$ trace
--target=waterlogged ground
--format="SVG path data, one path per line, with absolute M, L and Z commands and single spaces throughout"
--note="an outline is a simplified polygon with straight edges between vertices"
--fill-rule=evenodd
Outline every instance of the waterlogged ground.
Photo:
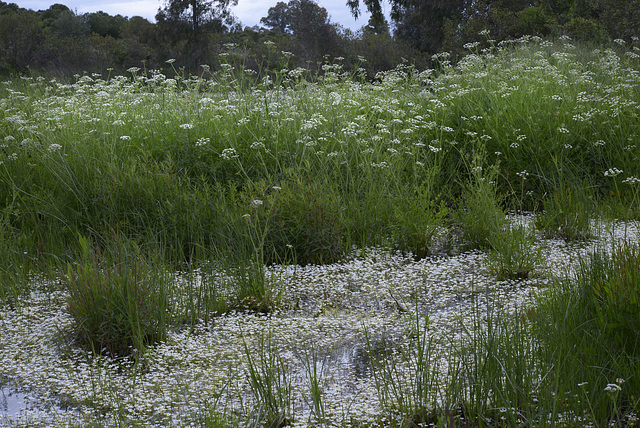
M 171 332 L 165 342 L 153 348 L 136 366 L 133 362 L 93 356 L 72 346 L 61 333 L 69 330 L 71 319 L 65 310 L 65 294 L 44 283 L 27 298 L 19 311 L 4 306 L 0 311 L 0 388 L 0 425 L 19 426 L 84 425 L 90 420 L 109 427 L 117 423 L 163 426 L 199 426 L 217 416 L 221 420 L 255 416 L 256 408 L 248 377 L 247 348 L 256 366 L 278 355 L 287 370 L 286 380 L 291 383 L 291 404 L 294 426 L 308 426 L 315 418 L 309 373 L 315 366 L 327 425 L 347 426 L 380 421 L 381 409 L 367 349 L 367 337 L 372 348 L 400 346 L 416 334 L 415 314 L 429 315 L 429 333 L 434 339 L 433 362 L 441 380 L 446 377 L 448 349 L 463 342 L 464 326 L 470 327 L 495 302 L 504 313 L 535 304 L 536 296 L 545 291 L 553 278 L 569 274 L 579 258 L 595 249 L 610 250 L 615 243 L 623 240 L 638 241 L 639 232 L 636 223 L 599 224 L 597 238 L 576 245 L 557 240 L 539 240 L 547 263 L 529 281 L 497 281 L 488 269 L 482 252 L 465 252 L 454 255 L 443 254 L 416 261 L 410 255 L 392 254 L 380 248 L 354 252 L 346 261 L 327 266 L 286 266 L 269 270 L 281 292 L 281 310 L 269 316 L 234 313 L 215 318 L 213 322 Z M 399 372 L 411 373 L 411 363 L 398 364 Z M 512 221 L 530 222 L 530 217 L 511 217 Z M 270 343 L 272 352 L 265 350 Z

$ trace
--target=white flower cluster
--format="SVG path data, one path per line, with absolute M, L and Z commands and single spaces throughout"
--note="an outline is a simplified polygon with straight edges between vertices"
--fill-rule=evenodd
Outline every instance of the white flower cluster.
M 48 151 L 51 153 L 58 152 L 62 147 L 60 144 L 54 143 L 48 147 Z
M 195 144 L 196 147 L 201 147 L 207 145 L 210 141 L 210 139 L 206 137 L 202 137 L 198 139 Z
M 221 158 L 228 160 L 230 160 L 238 157 L 238 155 L 235 149 L 236 148 L 225 148 L 220 155 Z
M 614 167 L 615 168 L 611 168 L 604 172 L 604 176 L 613 177 L 614 177 L 622 173 L 623 171 L 619 169 Z

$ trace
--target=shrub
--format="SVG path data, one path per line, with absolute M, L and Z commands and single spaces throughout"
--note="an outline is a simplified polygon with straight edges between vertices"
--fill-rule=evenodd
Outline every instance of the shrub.
M 163 340 L 166 334 L 167 302 L 165 279 L 158 267 L 150 265 L 140 254 L 136 247 L 126 241 L 124 246 L 116 236 L 115 243 L 115 260 L 111 260 L 100 251 L 91 249 L 87 240 L 80 236 L 80 244 L 82 248 L 82 262 L 75 265 L 68 264 L 67 274 L 61 279 L 69 294 L 67 302 L 68 310 L 75 322 L 76 335 L 81 344 L 97 352 L 105 351 L 112 355 L 124 356 L 142 350 L 154 342 Z

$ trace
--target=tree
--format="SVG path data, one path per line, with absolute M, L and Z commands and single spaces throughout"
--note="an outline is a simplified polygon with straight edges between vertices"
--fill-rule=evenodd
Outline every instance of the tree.
M 88 22 L 91 32 L 92 32 L 101 36 L 110 36 L 114 38 L 120 38 L 121 29 L 127 19 L 120 15 L 112 16 L 102 11 L 97 12 L 88 14 Z
M 49 7 L 48 9 L 37 12 L 45 25 L 46 26 L 51 26 L 53 22 L 59 19 L 62 14 L 69 13 L 73 12 L 66 6 L 62 4 L 56 3 Z
M 640 0 L 628 0 L 624 1 L 616 0 L 599 0 L 601 11 L 600 17 L 609 34 L 613 38 L 621 38 L 629 40 L 634 37 L 640 37 Z
M 339 36 L 335 27 L 330 21 L 327 10 L 312 0 L 291 0 L 287 3 L 281 2 L 269 9 L 267 17 L 262 17 L 261 22 L 274 32 L 289 34 L 297 41 L 303 61 L 317 61 L 325 55 L 336 54 Z
M 413 47 L 426 52 L 434 53 L 439 50 L 443 43 L 447 21 L 453 21 L 458 22 L 462 21 L 465 6 L 472 3 L 468 0 L 389 0 L 392 8 L 391 17 L 395 24 L 395 36 L 399 39 L 404 41 Z M 371 16 L 382 16 L 381 0 L 361 0 Z M 360 0 L 347 0 L 347 4 L 356 18 L 360 13 Z
M 363 33 L 367 34 L 378 35 L 390 35 L 389 26 L 384 14 L 380 13 L 381 14 L 371 14 L 369 19 L 367 25 L 363 27 Z
M 60 13 L 58 17 L 51 24 L 51 28 L 54 29 L 57 34 L 64 37 L 67 36 L 84 36 L 89 34 L 90 28 L 87 17 L 86 15 L 78 15 L 71 10 L 67 10 Z
M 34 12 L 21 9 L 14 12 L 8 11 L 0 14 L 0 72 L 6 69 L 23 71 L 34 62 L 40 48 L 43 38 L 43 24 L 38 15 Z
M 175 22 L 186 21 L 190 23 L 190 27 L 196 39 L 202 27 L 206 25 L 212 26 L 218 30 L 225 29 L 224 24 L 232 25 L 234 20 L 228 6 L 237 5 L 238 0 L 168 0 L 164 9 L 159 9 L 156 19 L 159 22 Z
M 288 4 L 279 1 L 275 6 L 271 7 L 268 11 L 268 15 L 261 18 L 260 22 L 273 31 L 280 33 L 284 33 L 291 34 L 292 30 L 292 22 L 293 18 Z

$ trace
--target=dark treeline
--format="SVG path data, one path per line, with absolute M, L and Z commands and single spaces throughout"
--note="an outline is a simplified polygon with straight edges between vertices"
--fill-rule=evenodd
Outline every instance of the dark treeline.
M 0 74 L 32 72 L 63 76 L 86 73 L 121 74 L 131 67 L 151 69 L 183 68 L 186 73 L 200 73 L 204 64 L 215 70 L 229 59 L 221 55 L 231 51 L 244 67 L 258 71 L 276 67 L 317 69 L 325 60 L 340 57 L 347 71 L 363 67 L 371 78 L 376 72 L 391 69 L 404 60 L 421 68 L 429 67 L 432 55 L 441 51 L 451 52 L 454 59 L 465 51 L 465 45 L 478 41 L 477 48 L 527 35 L 553 38 L 565 34 L 574 39 L 599 43 L 614 39 L 629 41 L 640 34 L 640 0 L 391 0 L 391 24 L 385 20 L 379 0 L 345 0 L 356 16 L 365 7 L 371 14 L 368 24 L 356 33 L 331 22 L 325 9 L 312 0 L 292 0 L 275 4 L 262 19 L 260 27 L 243 27 L 229 11 L 230 3 L 238 0 L 169 0 L 159 9 L 154 24 L 139 16 L 125 17 L 101 12 L 78 14 L 61 4 L 55 4 L 45 10 L 34 11 L 0 1 Z

